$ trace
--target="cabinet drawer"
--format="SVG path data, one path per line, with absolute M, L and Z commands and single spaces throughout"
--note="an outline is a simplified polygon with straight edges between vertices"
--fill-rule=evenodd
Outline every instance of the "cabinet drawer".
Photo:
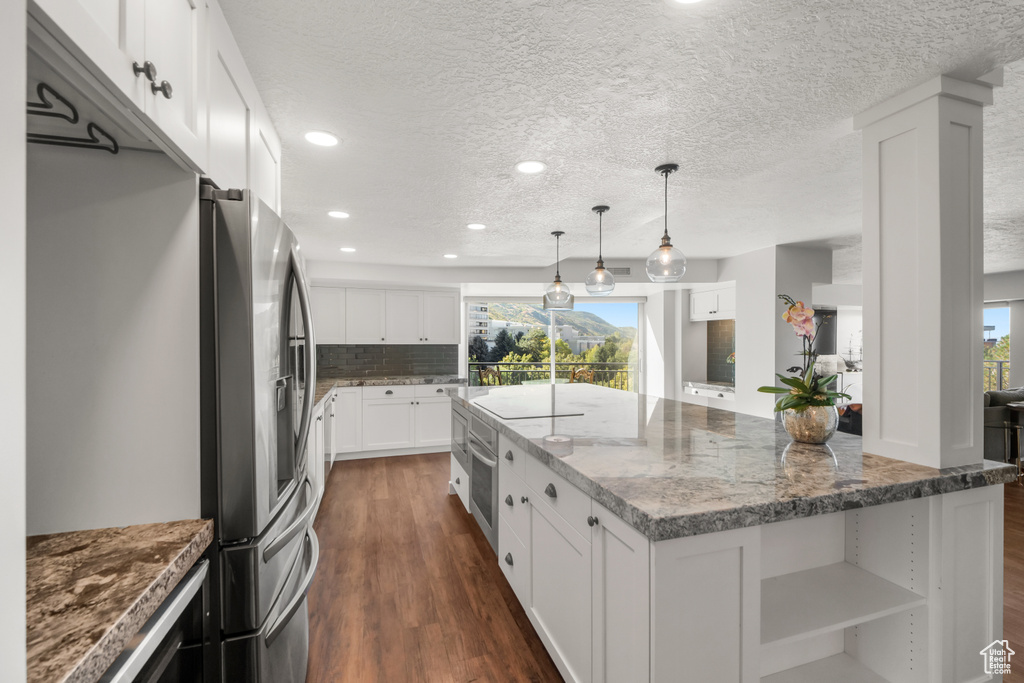
M 467 474 L 460 461 L 452 454 L 450 463 L 451 471 L 451 477 L 450 481 L 467 512 L 469 512 L 469 503 L 468 494 L 469 480 Z
M 414 394 L 416 398 L 437 397 L 447 397 L 446 393 L 447 389 L 456 387 L 458 385 L 418 385 L 414 386 Z
M 498 456 L 503 465 L 507 465 L 520 477 L 525 479 L 526 475 L 526 460 L 533 457 L 527 454 L 523 449 L 512 443 L 510 439 L 503 434 L 499 434 L 498 447 Z
M 528 547 L 516 534 L 505 518 L 499 516 L 498 545 L 498 562 L 505 576 L 523 607 L 528 609 L 530 602 L 530 589 L 531 585 L 530 576 L 531 560 Z
M 591 511 L 591 501 L 589 496 L 552 471 L 536 458 L 530 457 L 526 462 L 526 482 L 532 491 L 530 498 L 532 505 L 546 504 L 554 510 L 583 537 L 589 539 L 591 534 L 588 521 Z
M 529 508 L 530 492 L 524 481 L 512 471 L 504 460 L 499 460 L 499 493 L 498 506 L 500 516 L 505 519 L 524 543 L 529 543 L 530 518 Z
M 413 398 L 415 395 L 415 386 L 407 385 L 401 386 L 393 385 L 391 386 L 367 386 L 362 388 L 362 396 L 364 401 L 367 400 L 389 398 Z

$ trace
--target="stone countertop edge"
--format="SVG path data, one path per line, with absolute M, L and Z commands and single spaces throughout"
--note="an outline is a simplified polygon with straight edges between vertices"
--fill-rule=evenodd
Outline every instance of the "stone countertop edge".
M 467 384 L 467 379 L 451 375 L 427 375 L 425 376 L 410 376 L 391 378 L 321 378 L 317 380 L 315 396 L 315 405 L 319 405 L 329 392 L 336 388 L 368 386 L 394 386 L 417 385 L 463 385 Z
M 735 385 L 717 384 L 708 382 L 692 381 L 684 381 L 684 386 L 689 386 L 694 388 L 703 389 L 725 393 L 735 393 Z
M 199 519 L 62 533 L 28 537 L 27 658 L 28 683 L 93 683 L 100 678 L 198 560 L 213 540 L 213 521 Z
M 975 465 L 937 470 L 939 476 L 929 479 L 882 485 L 865 490 L 836 491 L 829 494 L 690 513 L 668 517 L 654 517 L 618 496 L 500 421 L 487 412 L 453 392 L 449 392 L 451 396 L 485 423 L 505 436 L 651 540 L 656 542 L 747 527 L 925 497 L 969 489 L 1012 482 L 1016 477 L 1016 467 L 984 461 L 981 468 Z

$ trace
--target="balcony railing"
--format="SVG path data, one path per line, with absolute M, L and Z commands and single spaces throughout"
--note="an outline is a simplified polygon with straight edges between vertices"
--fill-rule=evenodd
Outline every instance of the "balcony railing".
M 996 390 L 1002 390 L 1009 387 L 1010 360 L 983 360 L 984 388 L 985 391 Z
M 594 371 L 593 384 L 634 392 L 639 391 L 636 368 L 627 362 L 593 362 L 589 363 L 555 362 L 556 383 L 567 383 L 574 369 L 586 369 Z M 496 368 L 501 374 L 501 385 L 537 384 L 548 383 L 552 380 L 550 362 L 499 362 L 495 363 L 477 362 L 469 362 L 469 386 L 480 386 L 479 368 Z M 486 384 L 493 385 L 497 384 L 492 378 Z

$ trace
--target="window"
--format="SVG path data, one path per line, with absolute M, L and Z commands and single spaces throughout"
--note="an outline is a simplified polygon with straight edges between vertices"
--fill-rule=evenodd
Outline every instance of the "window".
M 1001 390 L 1009 387 L 1010 353 L 1010 336 L 1009 332 L 1010 310 L 1006 305 L 989 307 L 984 308 L 983 338 L 984 350 L 983 373 L 985 390 Z

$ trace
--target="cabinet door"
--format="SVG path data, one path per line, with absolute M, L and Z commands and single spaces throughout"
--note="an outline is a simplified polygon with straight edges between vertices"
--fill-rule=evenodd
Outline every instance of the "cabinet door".
M 144 76 L 135 74 L 132 64 L 137 63 L 141 66 L 146 60 L 145 54 L 144 22 L 145 0 L 36 0 L 36 4 L 43 14 L 37 13 L 29 2 L 29 11 L 46 27 L 56 33 L 62 44 L 89 66 L 89 62 L 95 65 L 100 80 L 108 82 L 128 100 L 142 109 L 149 82 Z M 67 39 L 60 38 L 60 34 L 66 35 Z
M 724 289 L 718 290 L 717 312 L 716 317 L 727 319 L 735 318 L 736 306 L 736 291 L 735 287 L 731 287 Z
M 415 405 L 412 399 L 382 399 L 364 400 L 362 408 L 362 450 L 373 450 L 414 447 L 415 438 L 414 429 L 414 413 Z
M 648 539 L 595 501 L 592 513 L 597 522 L 592 529 L 593 679 L 595 683 L 625 681 L 648 681 L 650 665 L 650 545 Z
M 409 291 L 388 290 L 386 297 L 386 339 L 388 344 L 417 344 L 423 342 L 422 306 L 423 292 Z
M 200 169 L 206 169 L 206 117 L 202 108 L 205 103 L 206 60 L 202 58 L 206 51 L 206 5 L 198 0 L 145 0 L 145 57 L 157 67 L 156 87 L 168 82 L 169 92 L 155 92 L 147 85 L 145 92 L 145 112 L 159 127 L 165 136 L 189 159 Z
M 557 514 L 542 502 L 534 502 L 535 494 L 531 499 L 531 547 L 530 551 L 532 591 L 530 608 L 552 646 L 560 654 L 564 664 L 563 675 L 576 682 L 590 681 L 592 664 L 591 581 L 591 544 Z
M 335 428 L 335 453 L 350 453 L 362 450 L 362 399 L 360 387 L 344 387 L 335 390 L 336 399 L 335 412 L 336 419 Z
M 386 299 L 384 290 L 358 289 L 350 288 L 345 290 L 346 305 L 345 316 L 346 344 L 380 344 L 385 342 L 385 311 Z
M 711 291 L 691 291 L 691 320 L 707 320 L 712 316 L 717 304 L 717 293 L 713 290 Z
M 337 452 L 336 443 L 336 395 L 332 392 L 325 401 L 325 413 L 324 442 L 323 457 L 328 469 L 333 466 L 335 453 Z
M 251 156 L 250 185 L 255 195 L 280 215 L 281 211 L 280 190 L 280 169 L 281 149 L 279 140 L 267 121 L 261 116 L 254 115 L 250 135 L 250 152 Z
M 461 319 L 459 307 L 459 294 L 455 292 L 423 292 L 423 335 L 425 343 L 438 344 L 458 344 L 460 337 Z
M 416 399 L 415 421 L 415 443 L 416 447 L 427 446 L 441 446 L 450 447 L 451 441 L 451 399 L 445 396 L 436 398 L 422 398 Z
M 317 344 L 346 344 L 345 321 L 345 292 L 344 288 L 328 287 L 310 287 L 310 301 Z

